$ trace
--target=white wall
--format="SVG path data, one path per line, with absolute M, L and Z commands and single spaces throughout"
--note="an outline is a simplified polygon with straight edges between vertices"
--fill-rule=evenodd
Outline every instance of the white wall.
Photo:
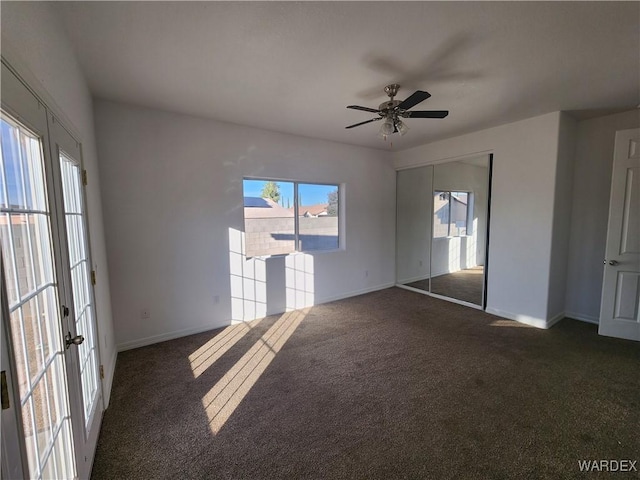
M 568 271 L 566 301 L 566 314 L 570 317 L 598 323 L 600 308 L 605 250 L 615 135 L 616 131 L 640 127 L 640 113 L 637 109 L 628 112 L 581 121 L 577 125 L 577 140 L 576 144 L 570 244 L 568 258 Z
M 1 21 L 2 43 L 2 54 L 72 132 L 82 144 L 84 165 L 90 178 L 87 190 L 87 202 L 92 256 L 98 279 L 95 289 L 101 360 L 105 369 L 104 391 L 106 405 L 108 403 L 116 356 L 112 319 L 108 272 L 104 236 L 98 165 L 95 143 L 92 100 L 85 80 L 69 43 L 56 16 L 47 3 L 16 2 L 3 2 Z
M 544 115 L 394 153 L 394 165 L 398 168 L 467 156 L 483 152 L 494 152 L 491 210 L 491 225 L 488 266 L 487 311 L 540 326 L 547 326 L 552 232 L 560 113 L 555 112 Z
M 119 348 L 128 348 L 193 332 L 227 325 L 233 317 L 243 317 L 232 310 L 232 293 L 235 302 L 242 300 L 231 286 L 231 273 L 236 281 L 241 272 L 246 290 L 258 289 L 258 307 L 272 313 L 286 309 L 287 267 L 285 258 L 255 263 L 236 261 L 230 251 L 237 233 L 243 230 L 242 176 L 266 176 L 271 178 L 344 184 L 346 250 L 305 257 L 312 264 L 313 300 L 318 303 L 394 284 L 395 226 L 395 172 L 388 153 L 367 149 L 271 132 L 214 121 L 109 102 L 97 101 L 96 119 L 115 329 Z M 149 308 L 151 319 L 142 320 L 139 316 L 142 308 Z
M 558 159 L 556 169 L 552 241 L 552 249 L 550 261 L 549 292 L 549 297 L 547 319 L 560 320 L 565 316 L 565 305 L 570 235 L 573 188 L 573 179 L 577 123 L 574 118 L 563 112 L 560 117 L 558 140 Z

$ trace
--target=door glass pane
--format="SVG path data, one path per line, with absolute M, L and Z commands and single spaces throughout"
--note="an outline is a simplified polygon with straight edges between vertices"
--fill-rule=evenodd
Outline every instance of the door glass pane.
M 92 298 L 90 288 L 90 264 L 86 246 L 87 242 L 82 191 L 81 170 L 78 164 L 73 161 L 69 155 L 61 152 L 60 157 L 60 162 L 63 190 L 65 219 L 73 298 L 74 302 L 75 326 L 76 334 L 84 336 L 84 342 L 78 346 L 79 361 L 85 422 L 85 427 L 89 424 L 98 396 L 98 377 L 97 373 L 98 365 L 95 338 Z
M 67 395 L 64 353 L 60 340 L 61 326 L 57 288 L 54 276 L 50 214 L 48 207 L 41 140 L 33 134 L 3 113 L 0 122 L 0 237 L 3 257 L 7 266 L 5 273 L 9 301 L 11 338 L 18 376 L 21 412 L 28 460 L 30 478 L 73 478 L 75 474 L 71 438 L 62 434 L 70 430 L 70 413 Z M 50 456 L 57 450 L 65 457 L 59 462 Z

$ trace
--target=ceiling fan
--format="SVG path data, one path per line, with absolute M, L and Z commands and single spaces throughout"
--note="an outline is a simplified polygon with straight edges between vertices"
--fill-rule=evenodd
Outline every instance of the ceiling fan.
M 384 120 L 379 132 L 379 135 L 383 137 L 397 133 L 404 135 L 409 129 L 406 125 L 400 118 L 444 118 L 450 113 L 446 110 L 422 111 L 410 111 L 409 109 L 425 100 L 431 96 L 428 92 L 418 90 L 403 101 L 394 99 L 401 85 L 396 84 L 391 84 L 384 88 L 385 93 L 390 97 L 390 100 L 381 103 L 377 109 L 353 105 L 346 106 L 347 108 L 369 112 L 378 114 L 378 117 L 362 122 L 345 127 L 349 129 L 369 123 L 381 120 Z

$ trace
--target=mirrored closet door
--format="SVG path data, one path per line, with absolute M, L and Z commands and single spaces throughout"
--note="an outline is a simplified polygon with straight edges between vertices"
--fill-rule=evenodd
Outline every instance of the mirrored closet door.
M 486 274 L 490 195 L 491 155 L 482 155 L 477 157 L 397 171 L 397 285 L 484 308 L 486 295 Z

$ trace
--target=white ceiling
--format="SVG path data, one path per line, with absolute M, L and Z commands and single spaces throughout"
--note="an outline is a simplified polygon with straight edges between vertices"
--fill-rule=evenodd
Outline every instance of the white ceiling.
M 394 81 L 402 85 L 398 98 L 403 100 L 417 89 L 429 91 L 432 97 L 413 109 L 450 109 L 447 119 L 408 119 L 409 134 L 392 142 L 394 151 L 553 111 L 570 110 L 584 117 L 598 112 L 632 109 L 640 104 L 640 2 L 222 2 L 64 2 L 51 4 L 61 17 L 95 97 L 124 102 L 294 134 L 383 149 L 391 146 L 376 136 L 379 122 L 345 131 L 345 126 L 372 118 L 376 115 L 344 108 L 352 103 L 376 108 L 386 98 L 382 87 Z

